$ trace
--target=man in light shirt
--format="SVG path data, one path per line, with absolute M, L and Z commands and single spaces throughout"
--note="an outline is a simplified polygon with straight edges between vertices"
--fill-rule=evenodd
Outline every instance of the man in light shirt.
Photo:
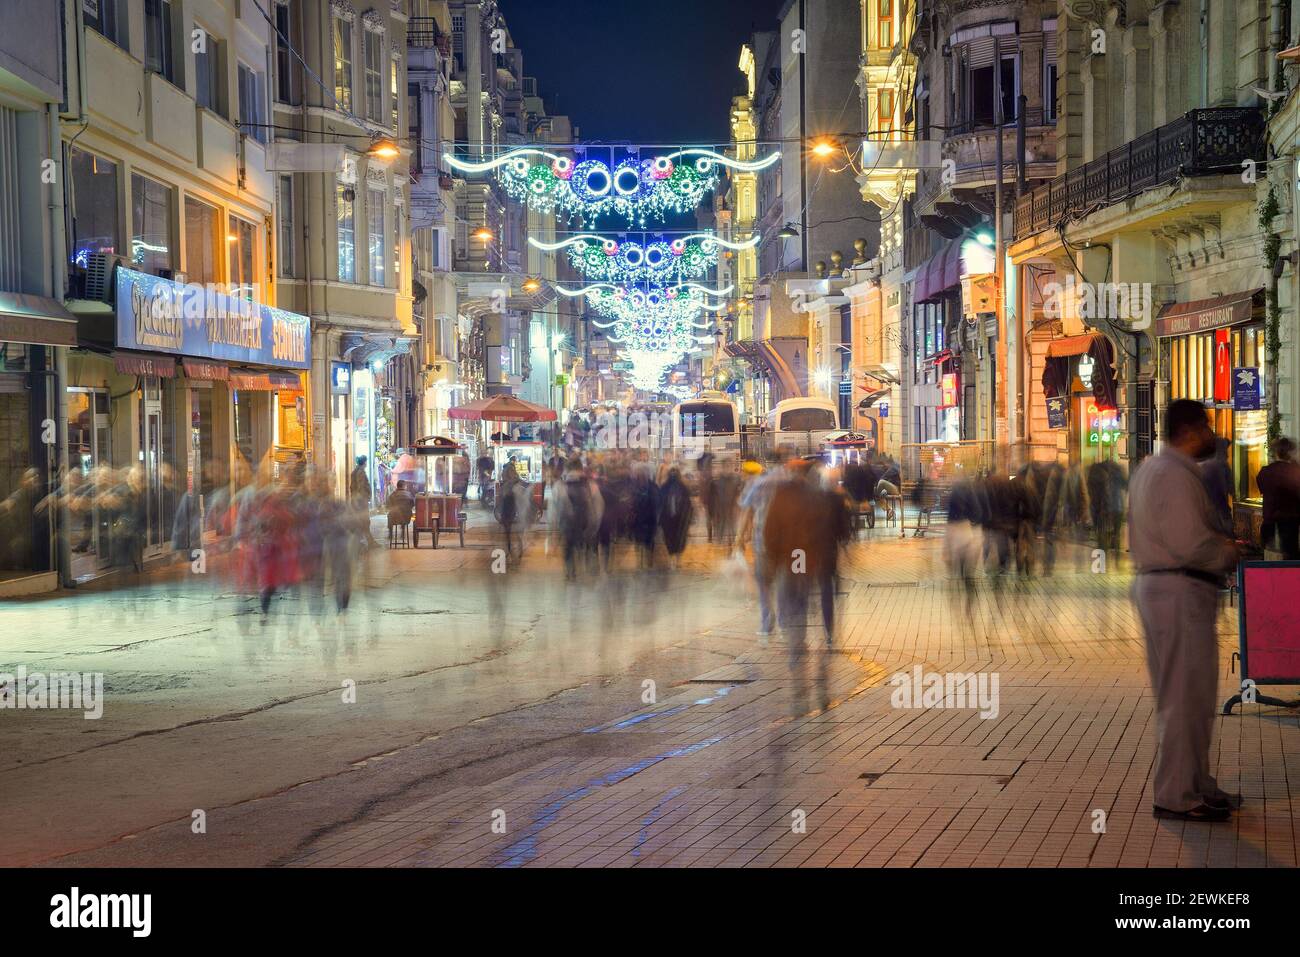
M 1154 778 L 1154 816 L 1197 821 L 1227 821 L 1239 800 L 1222 792 L 1210 771 L 1209 752 L 1216 704 L 1218 657 L 1215 626 L 1224 576 L 1237 562 L 1237 551 L 1206 489 L 1198 462 L 1215 452 L 1216 436 L 1201 405 L 1191 400 L 1175 400 L 1165 413 L 1166 448 L 1136 469 L 1130 488 L 1130 547 L 1137 575 L 1133 592 L 1145 636 L 1149 672 L 1157 701 L 1158 750 Z

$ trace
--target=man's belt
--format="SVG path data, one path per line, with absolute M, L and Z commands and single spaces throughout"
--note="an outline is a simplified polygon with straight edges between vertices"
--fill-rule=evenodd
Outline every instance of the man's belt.
M 1140 572 L 1140 574 L 1177 574 L 1210 584 L 1219 589 L 1224 588 L 1224 576 L 1198 569 L 1188 568 L 1169 568 L 1167 569 L 1153 569 Z

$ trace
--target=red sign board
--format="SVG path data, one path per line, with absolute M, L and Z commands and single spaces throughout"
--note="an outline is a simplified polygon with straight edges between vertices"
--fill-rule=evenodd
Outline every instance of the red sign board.
M 955 407 L 959 404 L 958 395 L 958 377 L 956 373 L 947 373 L 942 376 L 940 386 L 940 408 L 948 408 Z

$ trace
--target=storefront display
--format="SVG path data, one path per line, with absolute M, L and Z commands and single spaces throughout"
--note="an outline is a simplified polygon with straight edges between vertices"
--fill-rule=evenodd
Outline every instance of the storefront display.
M 1233 494 L 1236 505 L 1254 508 L 1262 504 L 1255 476 L 1266 463 L 1267 416 L 1264 386 L 1268 379 L 1262 297 L 1259 293 L 1246 292 L 1168 307 L 1158 317 L 1156 330 L 1160 345 L 1160 376 L 1169 382 L 1168 400 L 1189 399 L 1204 403 L 1217 436 L 1227 445 L 1228 459 L 1233 474 Z M 1234 402 L 1237 389 L 1234 382 L 1240 370 L 1249 373 L 1256 384 L 1257 402 Z

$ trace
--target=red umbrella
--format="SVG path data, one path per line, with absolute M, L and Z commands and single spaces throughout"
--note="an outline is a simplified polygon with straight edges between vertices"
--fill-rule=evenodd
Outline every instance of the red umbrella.
M 448 415 L 451 419 L 462 420 L 501 422 L 526 422 L 557 421 L 556 411 L 509 395 L 497 395 L 449 409 Z

